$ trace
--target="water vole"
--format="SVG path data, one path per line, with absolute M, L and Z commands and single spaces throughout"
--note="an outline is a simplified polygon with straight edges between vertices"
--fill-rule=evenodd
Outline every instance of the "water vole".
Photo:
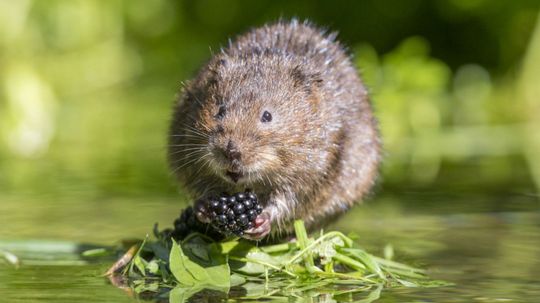
M 369 191 L 375 180 L 380 159 L 380 141 L 366 90 L 357 72 L 343 48 L 335 39 L 335 34 L 327 34 L 309 24 L 294 20 L 289 22 L 284 21 L 254 29 L 239 37 L 212 57 L 201 69 L 195 79 L 186 84 L 175 106 L 170 131 L 168 156 L 171 168 L 185 187 L 197 199 L 224 192 L 232 192 L 250 188 L 257 193 L 265 211 L 256 219 L 256 226 L 246 232 L 246 238 L 261 239 L 270 233 L 274 236 L 291 232 L 293 219 L 303 219 L 309 229 L 322 226 L 331 219 L 346 211 Z M 204 210 L 198 213 L 198 218 L 205 222 Z

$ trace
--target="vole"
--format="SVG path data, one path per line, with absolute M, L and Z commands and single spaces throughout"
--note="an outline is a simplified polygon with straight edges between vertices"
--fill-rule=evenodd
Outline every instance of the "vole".
M 328 34 L 309 23 L 293 20 L 277 22 L 253 29 L 238 37 L 210 59 L 200 70 L 195 78 L 186 84 L 174 107 L 169 136 L 168 157 L 171 169 L 185 188 L 199 201 L 216 194 L 249 188 L 257 194 L 265 209 L 256 219 L 255 227 L 245 232 L 245 238 L 259 240 L 269 235 L 278 236 L 292 232 L 294 219 L 303 219 L 309 231 L 321 227 L 349 209 L 369 192 L 375 182 L 381 157 L 381 145 L 376 123 L 367 91 L 348 55 L 334 33 Z M 197 208 L 197 218 L 203 222 L 207 220 L 203 206 Z

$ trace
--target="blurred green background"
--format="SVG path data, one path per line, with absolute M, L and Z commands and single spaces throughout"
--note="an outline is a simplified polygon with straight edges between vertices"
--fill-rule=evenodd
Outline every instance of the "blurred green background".
M 298 17 L 339 32 L 339 39 L 348 46 L 370 89 L 384 139 L 385 157 L 380 184 L 375 193 L 379 203 L 415 211 L 435 209 L 441 212 L 451 211 L 456 204 L 460 211 L 538 210 L 540 182 L 540 2 L 536 0 L 453 0 L 439 1 L 417 0 L 313 1 L 182 1 L 0 0 L 0 222 L 4 223 L 0 237 L 88 237 L 89 231 L 116 224 L 120 230 L 89 236 L 96 240 L 111 240 L 126 234 L 141 235 L 155 220 L 168 225 L 187 198 L 179 192 L 165 162 L 166 135 L 172 103 L 182 81 L 189 79 L 201 64 L 232 37 L 252 27 L 282 18 Z M 65 231 L 83 221 L 87 226 Z M 140 229 L 121 223 L 128 221 Z

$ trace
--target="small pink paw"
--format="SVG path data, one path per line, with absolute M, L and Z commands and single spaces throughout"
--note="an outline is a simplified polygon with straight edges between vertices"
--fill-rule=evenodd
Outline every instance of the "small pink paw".
M 271 218 L 269 213 L 268 212 L 264 212 L 257 216 L 255 220 L 255 226 L 252 228 L 245 231 L 244 237 L 248 239 L 255 240 L 259 240 L 263 238 L 269 234 L 271 230 Z

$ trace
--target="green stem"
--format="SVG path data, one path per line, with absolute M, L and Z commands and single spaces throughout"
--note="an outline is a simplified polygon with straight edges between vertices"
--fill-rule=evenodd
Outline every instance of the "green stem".
M 345 243 L 346 248 L 347 247 L 351 247 L 352 245 L 352 240 L 340 232 L 335 231 L 329 232 L 312 242 L 306 247 L 299 252 L 294 256 L 287 262 L 287 266 L 293 263 L 299 259 L 304 254 L 309 250 L 313 248 L 320 243 L 328 238 L 337 237 L 341 238 Z
M 335 262 L 331 261 L 324 264 L 324 271 L 328 273 L 333 273 L 334 271 L 334 263 Z
M 229 259 L 242 262 L 248 262 L 258 264 L 274 269 L 274 270 L 283 272 L 291 276 L 296 278 L 298 276 L 293 273 L 285 269 L 283 269 L 275 265 L 258 260 L 249 258 L 245 258 L 232 256 L 230 254 Z
M 148 233 L 145 238 L 142 242 L 138 248 L 137 252 L 135 253 L 129 261 L 129 267 L 126 267 L 123 272 L 123 275 L 126 275 L 126 273 L 132 274 L 134 265 L 135 265 L 133 261 L 139 255 L 143 249 L 148 239 Z M 173 239 L 172 241 L 174 241 Z
M 367 267 L 363 264 L 345 255 L 338 253 L 336 253 L 332 258 L 335 260 L 340 262 L 353 268 L 357 270 L 365 270 L 366 268 Z
M 391 268 L 399 269 L 407 271 L 409 271 L 417 273 L 424 274 L 425 272 L 424 270 L 416 268 L 400 263 L 382 258 L 371 255 L 370 255 L 374 260 L 383 265 L 386 267 Z
M 300 249 L 305 250 L 309 245 L 309 238 L 308 238 L 304 223 L 300 220 L 298 220 L 294 222 L 294 227 L 298 245 L 299 245 Z M 313 269 L 315 266 L 312 253 L 310 251 L 306 251 L 306 252 L 303 256 L 304 261 L 308 270 L 308 271 L 313 272 Z
M 356 280 L 365 282 L 370 283 L 376 283 L 376 282 L 372 280 L 365 277 L 349 275 L 350 274 L 339 273 L 335 273 L 337 272 L 331 273 L 324 272 L 320 271 L 322 272 L 317 272 L 316 274 L 323 277 L 332 278 L 339 278 L 349 280 Z M 338 281 L 334 281 L 333 283 L 339 283 Z
M 295 243 L 281 243 L 283 244 L 279 244 L 266 246 L 259 247 L 260 250 L 266 253 L 270 253 L 285 252 L 290 250 L 296 246 Z

